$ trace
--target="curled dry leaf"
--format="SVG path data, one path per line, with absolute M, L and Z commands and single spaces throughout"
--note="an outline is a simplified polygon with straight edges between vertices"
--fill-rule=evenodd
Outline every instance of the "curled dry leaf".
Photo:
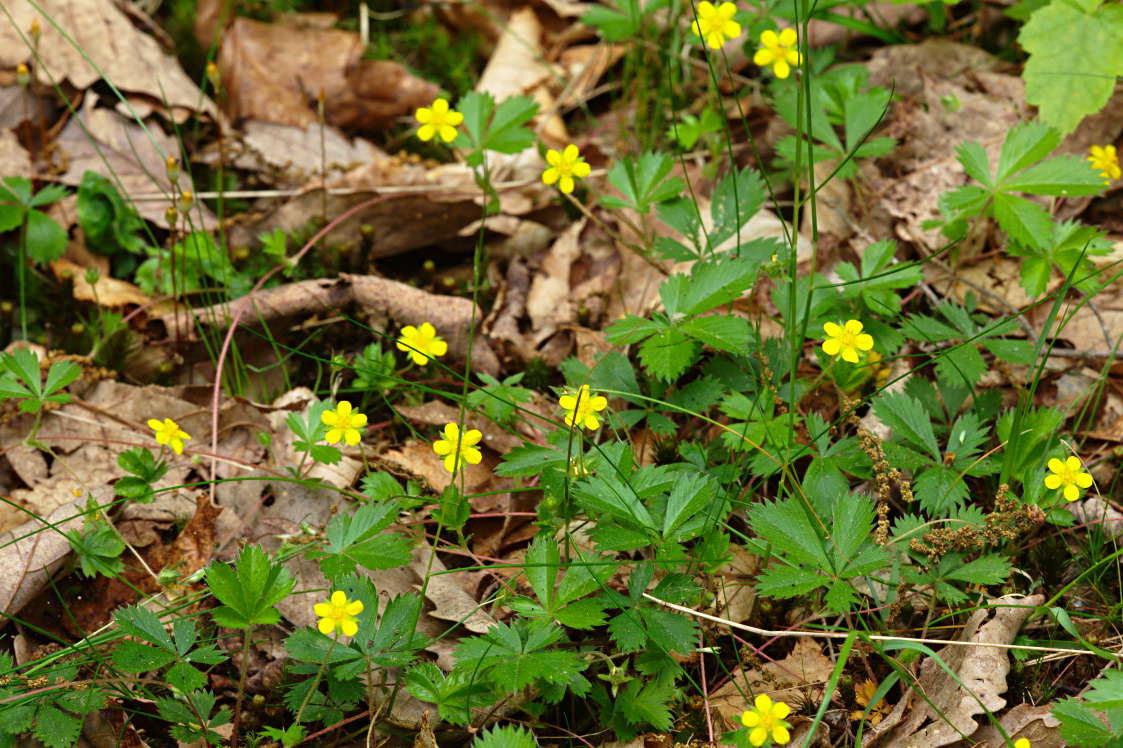
M 268 24 L 239 16 L 224 31 L 218 63 L 226 93 L 224 104 L 227 114 L 234 120 L 249 118 L 302 128 L 317 121 L 317 99 L 323 92 L 326 121 L 341 127 L 379 128 L 396 118 L 432 102 L 439 90 L 436 85 L 412 76 L 404 67 L 392 62 L 362 60 L 363 44 L 357 33 L 342 30 L 299 28 L 283 24 Z
M 123 92 L 142 95 L 153 105 L 169 107 L 176 121 L 183 121 L 190 113 L 200 111 L 213 115 L 216 111 L 213 104 L 184 72 L 173 55 L 164 52 L 156 40 L 136 28 L 112 0 L 8 0 L 5 4 L 8 16 L 0 26 L 0 68 L 13 68 L 20 63 L 32 63 L 32 52 L 25 34 L 34 19 L 40 21 L 41 35 L 38 47 L 39 63 L 30 65 L 40 85 L 51 86 L 67 81 L 79 90 L 87 89 L 103 77 Z
M 191 340 L 197 339 L 193 319 L 222 328 L 228 326 L 235 315 L 241 312 L 240 323 L 245 324 L 291 317 L 303 321 L 313 314 L 337 311 L 353 301 L 377 316 L 388 316 L 402 325 L 430 322 L 449 345 L 449 351 L 454 359 L 464 360 L 468 352 L 470 322 L 474 318 L 477 322 L 483 317 L 468 299 L 433 294 L 392 280 L 370 276 L 342 274 L 338 280 L 316 279 L 263 290 L 230 303 L 192 310 L 192 315 L 168 314 L 159 318 L 170 334 Z M 477 337 L 472 347 L 473 367 L 492 374 L 499 372 L 498 360 L 485 341 Z
M 1010 652 L 999 646 L 974 646 L 946 645 L 936 653 L 944 664 L 956 675 L 955 679 L 930 656 L 921 662 L 917 688 L 925 694 L 922 699 L 914 689 L 899 701 L 890 716 L 877 727 L 890 726 L 891 730 L 871 729 L 866 745 L 910 745 L 938 747 L 957 743 L 962 735 L 973 736 L 980 726 L 976 719 L 987 712 L 996 713 L 1006 705 L 1006 699 L 1001 696 L 1007 689 L 1006 677 L 1010 669 Z M 960 641 L 994 644 L 1011 644 L 1025 620 L 1044 599 L 1042 595 L 1027 596 L 1011 595 L 989 601 L 991 607 L 974 611 L 959 636 Z
M 58 180 L 65 184 L 75 186 L 81 183 L 86 171 L 92 171 L 108 178 L 126 200 L 142 194 L 171 194 L 171 186 L 166 177 L 166 156 L 179 154 L 179 147 L 174 137 L 167 135 L 153 119 L 141 126 L 113 110 L 97 106 L 99 97 L 92 91 L 86 95 L 80 112 L 69 121 L 58 137 L 57 144 L 65 156 L 66 170 Z M 164 228 L 168 227 L 165 214 L 170 204 L 169 199 L 139 200 L 133 202 L 140 216 Z M 195 226 L 209 229 L 218 225 L 215 216 L 197 200 L 191 214 Z M 180 175 L 179 185 L 181 189 L 194 189 L 188 173 Z
M 80 529 L 83 519 L 80 502 L 67 502 L 50 513 L 45 520 L 34 519 L 0 535 L 0 609 L 4 614 L 0 623 L 1 629 L 42 591 L 48 580 L 70 553 L 70 544 L 61 533 Z

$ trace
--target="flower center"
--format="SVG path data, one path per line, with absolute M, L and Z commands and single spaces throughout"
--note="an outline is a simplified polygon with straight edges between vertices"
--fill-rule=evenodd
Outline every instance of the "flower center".
M 777 721 L 776 717 L 772 714 L 762 712 L 760 715 L 761 719 L 760 724 L 766 731 L 771 732 L 775 726 Z

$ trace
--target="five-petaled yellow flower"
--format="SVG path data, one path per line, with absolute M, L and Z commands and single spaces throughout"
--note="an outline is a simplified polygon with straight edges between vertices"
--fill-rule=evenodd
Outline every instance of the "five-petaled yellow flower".
M 324 411 L 321 416 L 322 422 L 329 427 L 325 437 L 326 443 L 334 445 L 344 440 L 349 447 L 358 444 L 361 438 L 360 430 L 367 424 L 367 415 L 352 410 L 352 404 L 345 400 L 339 402 L 335 410 Z
M 790 742 L 789 725 L 782 720 L 791 712 L 789 706 L 783 702 L 773 702 L 767 694 L 760 694 L 755 697 L 753 709 L 743 712 L 741 716 L 742 724 L 751 729 L 749 740 L 753 746 L 761 746 L 767 741 L 771 741 L 781 745 Z
M 167 417 L 162 422 L 156 419 L 149 419 L 146 424 L 153 429 L 156 442 L 161 445 L 170 445 L 175 454 L 182 454 L 184 446 L 183 440 L 193 438 L 183 431 L 175 421 Z
M 604 396 L 592 394 L 588 385 L 582 384 L 576 394 L 567 394 L 560 397 L 559 402 L 560 407 L 567 411 L 564 421 L 567 426 L 577 426 L 592 430 L 599 429 L 600 421 L 596 413 L 603 410 L 607 407 L 607 400 Z
M 1014 743 L 1014 748 L 1031 748 L 1031 742 L 1026 738 L 1018 738 Z
M 1094 483 L 1091 475 L 1083 471 L 1083 467 L 1079 458 L 1075 456 L 1069 456 L 1065 461 L 1055 458 L 1049 460 L 1047 466 L 1051 474 L 1045 476 L 1044 481 L 1047 488 L 1051 490 L 1063 488 L 1063 497 L 1070 502 L 1077 500 L 1082 489 L 1089 488 Z
M 741 26 L 732 19 L 736 12 L 736 6 L 731 2 L 724 2 L 715 7 L 709 0 L 701 0 L 697 7 L 697 18 L 693 22 L 691 28 L 694 34 L 704 39 L 709 48 L 720 49 L 727 40 L 735 38 L 741 34 Z
M 458 425 L 454 423 L 447 423 L 443 431 L 444 439 L 437 440 L 433 445 L 434 451 L 440 456 L 444 457 L 443 463 L 446 470 L 453 474 L 460 467 L 461 461 L 470 464 L 479 464 L 483 458 L 481 452 L 475 445 L 479 443 L 483 435 L 478 429 L 470 429 L 461 434 Z
M 546 154 L 546 161 L 551 166 L 542 173 L 542 180 L 544 184 L 551 185 L 558 183 L 561 191 L 566 194 L 573 192 L 575 184 L 574 178 L 585 178 L 591 173 L 591 166 L 583 160 L 576 145 L 570 144 L 561 152 L 549 148 Z
M 328 602 L 314 604 L 314 614 L 319 617 L 318 628 L 320 632 L 330 636 L 333 632 L 340 631 L 344 636 L 351 637 L 358 632 L 358 626 L 356 618 L 364 609 L 364 604 L 361 600 L 348 601 L 346 593 L 340 590 L 336 590 L 332 594 Z
M 436 330 L 432 324 L 426 322 L 417 327 L 410 325 L 404 326 L 401 330 L 401 336 L 397 343 L 397 348 L 402 351 L 408 351 L 413 363 L 424 367 L 430 359 L 446 355 L 448 348 L 448 343 L 436 335 Z
M 1099 170 L 1105 180 L 1104 184 L 1109 185 L 1111 181 L 1120 179 L 1123 175 L 1115 145 L 1100 146 L 1092 145 L 1090 149 L 1090 155 L 1086 160 L 1091 163 L 1093 169 Z
M 437 134 L 448 144 L 457 138 L 457 128 L 463 121 L 463 114 L 454 110 L 450 109 L 448 101 L 442 98 L 437 98 L 429 108 L 422 107 L 417 109 L 415 113 L 415 118 L 421 125 L 417 132 L 417 137 L 423 141 L 429 141 Z
M 829 321 L 822 326 L 828 338 L 822 344 L 823 351 L 828 355 L 838 357 L 850 363 L 857 363 L 859 359 L 859 352 L 872 350 L 874 342 L 872 336 L 862 332 L 864 326 L 859 320 L 851 319 L 841 326 Z
M 777 78 L 784 79 L 790 75 L 791 68 L 800 64 L 802 55 L 797 50 L 792 48 L 797 43 L 797 35 L 795 30 L 791 28 L 785 28 L 778 34 L 772 30 L 763 31 L 760 38 L 762 48 L 757 50 L 753 58 L 753 62 L 762 67 L 773 66 L 773 71 Z

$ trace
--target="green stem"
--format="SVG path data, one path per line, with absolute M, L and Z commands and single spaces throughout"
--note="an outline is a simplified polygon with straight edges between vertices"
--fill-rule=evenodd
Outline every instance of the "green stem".
M 28 230 L 29 216 L 25 210 L 24 219 L 21 228 L 19 248 L 18 269 L 19 302 L 20 316 L 21 339 L 27 340 L 26 311 L 26 281 L 25 277 L 27 252 Z
M 308 689 L 296 714 L 293 723 L 299 725 L 302 714 L 311 699 L 312 694 L 315 692 L 321 679 L 335 645 L 338 643 L 338 639 L 333 637 L 332 642 L 325 654 L 324 660 L 321 664 L 313 680 L 312 686 Z
M 236 748 L 238 743 L 242 704 L 244 697 L 248 668 L 248 660 L 251 638 L 252 628 L 248 628 L 245 633 L 242 652 L 239 684 L 236 697 L 230 746 Z

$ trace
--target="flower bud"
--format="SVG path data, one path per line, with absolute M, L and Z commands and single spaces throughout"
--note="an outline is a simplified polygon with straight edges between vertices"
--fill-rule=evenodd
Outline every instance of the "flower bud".
M 100 278 L 100 271 L 96 268 L 88 268 L 84 275 L 85 282 L 91 286 L 96 285 Z
M 38 18 L 34 18 L 31 22 L 29 29 L 29 34 L 33 42 L 36 43 L 39 41 L 41 30 L 40 24 Z
M 166 173 L 168 179 L 173 185 L 177 183 L 181 172 L 178 160 L 173 156 L 168 156 L 166 160 Z
M 17 67 L 16 73 L 17 75 L 17 81 L 20 86 L 25 87 L 29 85 L 30 81 L 30 72 L 28 67 L 26 64 L 20 63 Z
M 189 214 L 194 202 L 194 197 L 193 192 L 189 190 L 185 190 L 179 195 L 176 206 L 181 213 L 185 214 Z
M 206 76 L 212 87 L 216 91 L 220 89 L 221 80 L 218 66 L 212 61 L 207 63 L 206 70 Z
M 171 205 L 166 209 L 165 216 L 165 221 L 170 226 L 174 226 L 178 219 L 178 212 L 175 205 Z

